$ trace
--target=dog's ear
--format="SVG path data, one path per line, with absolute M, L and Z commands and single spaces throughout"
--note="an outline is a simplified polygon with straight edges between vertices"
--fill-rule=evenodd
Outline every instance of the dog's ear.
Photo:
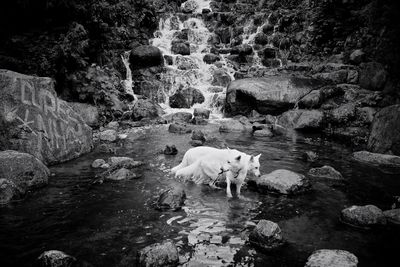
M 260 158 L 262 154 L 261 153 L 259 154 L 254 158 L 259 159 Z
M 254 161 L 254 157 L 255 156 L 251 155 L 250 160 L 252 163 Z
M 239 156 L 235 158 L 235 160 L 240 161 L 241 157 L 241 155 L 239 155 Z

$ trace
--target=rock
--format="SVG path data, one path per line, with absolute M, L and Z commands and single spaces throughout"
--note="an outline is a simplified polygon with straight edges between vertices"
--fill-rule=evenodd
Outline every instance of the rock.
M 137 178 L 137 175 L 130 170 L 125 168 L 119 168 L 121 169 L 114 170 L 105 175 L 105 179 L 115 181 L 127 180 Z
M 210 87 L 206 90 L 212 93 L 219 93 L 224 91 L 224 88 L 219 86 L 212 86 Z
M 232 79 L 227 72 L 221 69 L 216 69 L 212 75 L 213 77 L 211 84 L 214 86 L 221 86 L 226 87 L 232 80 Z
M 208 123 L 207 119 L 206 119 L 201 116 L 194 116 L 192 120 L 191 121 L 192 124 L 199 125 L 207 125 Z
M 365 53 L 360 49 L 356 49 L 358 50 L 354 50 L 350 55 L 350 59 L 349 57 L 351 63 L 357 65 L 358 65 L 363 62 L 365 57 Z
M 169 114 L 163 117 L 168 123 L 173 122 L 181 122 L 186 123 L 190 122 L 193 116 L 190 112 L 176 112 L 178 113 Z
M 201 117 L 205 119 L 209 119 L 209 118 L 211 111 L 207 109 L 201 108 L 195 108 L 194 111 L 193 115 L 196 117 Z
M 342 69 L 340 70 L 324 73 L 319 73 L 312 75 L 313 78 L 318 79 L 335 84 L 338 84 L 347 83 L 348 79 L 349 71 L 347 70 Z
M 368 150 L 378 153 L 391 154 L 400 156 L 400 105 L 392 105 L 382 109 L 376 114 L 372 123 L 372 129 L 369 137 L 368 144 Z
M 266 114 L 277 115 L 294 107 L 295 104 L 303 97 L 309 93 L 320 84 L 318 81 L 312 79 L 277 76 L 273 76 L 266 78 L 248 78 L 232 81 L 227 88 L 225 112 L 230 115 L 243 114 L 249 114 L 253 109 L 262 114 Z
M 300 108 L 310 108 L 308 109 L 315 108 L 319 108 L 322 102 L 322 95 L 320 90 L 314 90 L 312 91 L 301 99 L 298 104 Z
M 170 210 L 177 211 L 181 209 L 184 204 L 186 197 L 185 191 L 181 188 L 177 187 L 171 187 L 162 193 L 159 197 L 157 202 L 157 206 L 156 208 L 160 210 Z
M 355 117 L 356 113 L 356 107 L 355 103 L 346 103 L 330 111 L 329 116 L 329 121 L 335 123 L 335 124 L 344 125 Z
M 110 130 L 105 130 L 99 133 L 99 139 L 102 141 L 113 142 L 117 140 L 117 134 L 116 130 L 108 129 Z
M 270 250 L 275 249 L 281 247 L 284 243 L 279 225 L 271 221 L 265 220 L 260 220 L 249 236 L 249 240 L 251 244 L 259 248 L 266 250 Z
M 179 262 L 179 256 L 178 251 L 175 245 L 172 241 L 167 240 L 162 243 L 158 243 L 148 246 L 144 248 L 138 252 L 138 266 L 143 267 L 152 267 L 173 266 L 177 266 Z
M 311 176 L 319 178 L 324 178 L 334 180 L 343 180 L 343 177 L 340 172 L 339 172 L 332 167 L 330 166 L 325 165 L 325 166 L 318 168 L 313 168 L 309 170 L 308 175 Z
M 352 206 L 341 211 L 341 218 L 343 222 L 353 225 L 358 226 L 371 226 L 381 224 L 386 224 L 386 219 L 381 209 L 373 205 L 368 205 L 364 206 Z
M 176 149 L 175 145 L 170 145 L 172 146 L 166 145 L 165 149 L 163 150 L 163 154 L 168 155 L 176 155 L 178 152 L 177 147 Z
M 307 151 L 303 153 L 302 158 L 304 161 L 309 162 L 315 162 L 318 158 L 318 157 L 317 153 L 316 153 L 312 151 Z
M 172 133 L 177 133 L 181 134 L 190 133 L 192 132 L 192 129 L 188 127 L 188 126 L 184 124 L 173 123 L 169 125 L 168 131 Z
M 190 143 L 189 144 L 194 147 L 203 146 L 204 142 L 200 140 L 192 140 L 188 142 Z
M 311 186 L 308 180 L 304 175 L 298 174 L 288 170 L 280 169 L 265 175 L 263 175 L 255 181 L 258 190 L 262 192 L 268 192 L 284 194 L 293 194 L 302 192 L 306 190 Z
M 0 204 L 7 204 L 9 201 L 18 199 L 24 196 L 29 191 L 45 185 L 48 183 L 48 177 L 50 173 L 49 169 L 38 159 L 31 155 L 26 153 L 9 150 L 4 151 L 0 151 Z
M 203 58 L 203 61 L 208 64 L 212 64 L 216 62 L 216 61 L 220 61 L 220 57 L 218 55 L 212 54 L 208 53 L 210 54 L 206 54 Z
M 127 157 L 110 157 L 107 162 L 111 167 L 123 167 L 129 169 L 141 166 L 142 164 L 143 166 L 143 162 L 139 161 L 135 161 L 133 158 Z
M 72 102 L 67 103 L 70 105 L 75 112 L 81 116 L 84 122 L 88 125 L 93 128 L 99 127 L 99 113 L 96 107 L 89 104 L 84 103 Z
M 272 137 L 274 135 L 270 129 L 261 129 L 263 130 L 258 130 L 254 131 L 253 136 L 260 137 Z
M 99 168 L 105 164 L 106 164 L 105 160 L 103 159 L 96 159 L 96 161 L 95 159 L 91 165 L 92 168 Z
M 176 54 L 185 55 L 190 55 L 190 44 L 187 42 L 183 42 L 179 40 L 180 41 L 173 41 L 172 44 L 171 49 L 172 53 Z
M 179 54 L 176 58 L 176 65 L 178 69 L 183 70 L 188 70 L 199 69 L 199 65 L 198 64 L 195 60 L 195 59 L 189 57 L 179 56 Z
M 119 123 L 117 121 L 113 121 L 109 123 L 105 126 L 105 128 L 110 129 L 116 130 L 117 131 L 119 127 Z
M 130 66 L 135 69 L 146 68 L 156 66 L 162 66 L 164 61 L 162 53 L 160 49 L 156 47 L 149 45 L 143 45 L 135 48 L 131 50 L 130 56 L 129 61 L 130 59 Z
M 357 257 L 348 251 L 340 250 L 322 249 L 320 250 L 314 251 L 312 255 L 308 258 L 305 267 L 357 267 L 358 261 Z
M 200 130 L 194 130 L 192 133 L 191 139 L 193 140 L 197 140 L 202 142 L 203 144 L 206 140 L 206 138 L 204 133 Z
M 361 87 L 370 90 L 379 91 L 383 89 L 386 83 L 387 78 L 388 74 L 383 65 L 379 63 L 375 62 L 369 62 L 367 63 L 362 63 L 360 66 L 360 70 L 359 83 Z
M 252 126 L 249 122 L 243 122 L 236 120 L 231 120 L 227 121 L 222 121 L 219 130 L 221 132 L 251 132 L 253 131 Z
M 2 143 L 3 149 L 12 149 L 28 153 L 33 155 L 45 164 L 53 164 L 63 162 L 77 157 L 92 150 L 93 146 L 92 135 L 92 129 L 83 121 L 82 117 L 71 108 L 68 103 L 58 98 L 54 88 L 54 82 L 51 78 L 29 76 L 6 70 L 0 70 L 0 122 L 4 120 L 3 131 L 13 134 Z
M 298 109 L 296 110 L 291 110 L 284 113 L 278 118 L 278 124 L 288 129 L 304 130 L 317 129 L 321 129 L 324 117 L 322 112 L 318 110 L 306 110 Z
M 387 221 L 389 224 L 400 225 L 400 209 L 393 209 L 391 210 L 387 210 L 383 212 L 384 216 L 385 216 Z
M 360 162 L 364 163 L 371 164 L 383 167 L 396 168 L 400 168 L 400 157 L 398 156 L 391 155 L 385 154 L 374 153 L 366 151 L 357 151 L 359 152 L 354 152 L 353 155 L 354 159 Z
M 132 110 L 132 119 L 136 121 L 144 119 L 155 119 L 159 117 L 163 114 L 163 111 L 160 105 L 150 100 L 144 99 L 139 99 L 134 106 Z
M 70 267 L 77 266 L 77 259 L 61 251 L 55 250 L 44 251 L 37 259 L 38 266 L 45 267 Z
M 200 90 L 192 87 L 187 88 L 179 90 L 173 95 L 169 98 L 170 106 L 172 108 L 189 108 L 195 104 L 198 103 L 203 103 L 205 99 L 203 95 Z
M 187 13 L 191 13 L 195 11 L 199 6 L 198 2 L 194 0 L 189 0 L 187 1 L 183 3 L 182 2 L 181 8 L 182 12 Z

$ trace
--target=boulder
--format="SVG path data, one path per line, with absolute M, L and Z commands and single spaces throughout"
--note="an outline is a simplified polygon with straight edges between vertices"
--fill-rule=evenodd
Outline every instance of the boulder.
M 252 125 L 247 121 L 241 121 L 234 119 L 235 120 L 223 121 L 222 120 L 219 130 L 221 132 L 252 132 L 253 130 Z
M 38 258 L 37 261 L 37 265 L 43 267 L 69 267 L 78 266 L 77 263 L 77 259 L 61 251 L 55 250 L 44 251 Z
M 144 248 L 138 252 L 138 267 L 152 267 L 173 266 L 177 266 L 179 262 L 179 256 L 178 251 L 175 245 L 172 241 L 167 240 L 162 243 L 158 243 L 148 246 Z
M 358 65 L 364 61 L 365 57 L 365 53 L 360 49 L 356 49 L 351 53 L 349 58 L 351 63 L 357 65 Z
M 69 102 L 69 104 L 75 112 L 81 116 L 84 122 L 88 125 L 93 128 L 99 127 L 99 113 L 96 106 L 90 105 L 90 104 L 74 102 Z
M 226 87 L 232 80 L 232 79 L 229 74 L 225 71 L 221 69 L 218 69 L 214 71 L 212 75 L 213 78 L 211 84 L 214 86 L 221 86 Z
M 216 61 L 220 61 L 220 57 L 217 55 L 209 53 L 210 54 L 206 54 L 203 58 L 203 61 L 207 64 L 212 64 L 216 62 Z
M 386 219 L 389 224 L 400 225 L 400 209 L 393 209 L 385 211 L 383 213 L 386 218 Z
M 189 108 L 195 104 L 198 103 L 203 103 L 205 100 L 204 96 L 200 90 L 192 87 L 187 87 L 189 88 L 179 90 L 173 95 L 169 98 L 170 106 L 172 108 Z
M 305 267 L 357 267 L 358 261 L 357 257 L 348 251 L 340 250 L 325 249 L 321 249 L 314 252 L 307 260 Z
M 136 121 L 144 119 L 154 119 L 160 117 L 163 113 L 163 111 L 160 105 L 150 100 L 146 99 L 139 99 L 136 103 L 132 109 L 132 116 L 131 114 L 132 119 Z
M 178 152 L 177 147 L 176 149 L 175 145 L 170 145 L 172 146 L 166 145 L 165 149 L 163 150 L 163 154 L 168 155 L 176 155 Z
M 163 65 L 163 61 L 164 62 L 162 53 L 160 49 L 156 47 L 149 45 L 143 45 L 135 48 L 131 50 L 130 57 L 129 59 L 131 68 L 135 69 L 146 68 L 150 67 Z
M 0 151 L 0 204 L 5 204 L 12 200 L 18 199 L 22 197 L 30 190 L 46 185 L 48 182 L 49 170 L 40 160 L 29 154 L 10 150 Z
M 360 162 L 379 166 L 383 167 L 396 168 L 400 168 L 400 156 L 397 156 L 385 154 L 374 153 L 366 151 L 357 151 L 359 152 L 354 152 L 353 155 L 354 159 Z
M 176 58 L 176 65 L 178 69 L 183 70 L 188 70 L 199 69 L 199 66 L 195 59 L 189 57 L 179 56 L 179 54 Z
M 141 161 L 136 161 L 132 158 L 128 157 L 110 157 L 107 162 L 111 167 L 122 167 L 130 169 L 133 168 L 143 165 L 143 162 Z
M 105 164 L 106 164 L 105 160 L 103 159 L 97 159 L 93 161 L 91 165 L 92 168 L 99 168 Z
M 119 123 L 116 121 L 112 121 L 108 123 L 105 127 L 105 128 L 110 129 L 116 130 L 117 131 L 119 127 Z
M 313 177 L 320 178 L 324 178 L 334 180 L 343 180 L 343 177 L 340 172 L 339 172 L 332 167 L 330 166 L 325 165 L 325 166 L 318 168 L 313 168 L 309 170 L 308 175 Z
M 315 108 L 319 108 L 322 102 L 322 94 L 320 90 L 313 90 L 308 94 L 303 97 L 298 103 L 299 107 L 304 108 L 310 108 L 308 109 Z
M 278 124 L 288 129 L 305 130 L 315 129 L 319 129 L 322 127 L 324 116 L 322 112 L 318 110 L 307 110 L 298 109 L 294 110 L 291 110 L 284 113 L 278 118 Z
M 176 113 L 165 115 L 167 116 L 163 116 L 163 120 L 164 118 L 168 123 L 173 122 L 181 122 L 186 123 L 190 122 L 193 116 L 192 113 L 188 112 L 176 112 Z
M 249 236 L 250 243 L 258 248 L 265 250 L 269 250 L 276 249 L 280 247 L 284 244 L 284 241 L 281 234 L 281 230 L 278 224 L 268 220 L 260 220 Z
M 99 138 L 101 141 L 112 142 L 116 141 L 117 139 L 117 132 L 116 130 L 108 129 L 109 130 L 105 130 L 99 133 Z
M 366 227 L 381 224 L 386 224 L 386 219 L 381 209 L 373 205 L 359 206 L 354 205 L 341 211 L 341 220 L 346 223 L 356 226 Z
M 177 41 L 173 41 L 172 44 L 171 49 L 172 53 L 176 54 L 185 55 L 190 55 L 190 44 L 187 42 L 183 42 L 179 40 Z
M 187 1 L 182 3 L 181 8 L 182 12 L 187 13 L 191 13 L 195 11 L 196 11 L 196 10 L 199 6 L 198 2 L 194 0 L 189 0 Z
M 344 125 L 353 119 L 356 115 L 356 104 L 354 103 L 346 103 L 334 109 L 329 112 L 328 117 L 329 122 L 331 122 L 335 124 Z
M 205 119 L 209 119 L 211 111 L 207 109 L 201 108 L 195 108 L 194 111 L 193 115 L 196 117 L 201 117 Z
M 185 124 L 171 123 L 168 129 L 169 132 L 173 133 L 177 133 L 181 134 L 190 133 L 192 132 L 192 129 L 190 128 Z
M 186 197 L 185 191 L 182 188 L 178 187 L 172 187 L 162 192 L 157 201 L 156 208 L 160 210 L 168 210 L 177 211 L 181 209 L 184 204 Z
M 194 130 L 192 133 L 191 139 L 194 140 L 201 141 L 203 144 L 206 140 L 206 135 L 202 132 L 204 131 L 198 130 Z
M 229 115 L 244 114 L 250 113 L 253 109 L 262 114 L 266 114 L 277 115 L 294 107 L 299 100 L 321 84 L 314 79 L 277 76 L 272 76 L 267 78 L 248 78 L 232 81 L 227 88 L 225 112 Z
M 304 192 L 306 190 L 310 187 L 310 183 L 308 179 L 304 175 L 298 174 L 289 170 L 279 169 L 265 175 L 263 175 L 255 180 L 256 186 L 258 191 L 264 192 L 268 192 L 284 194 L 292 194 Z
M 92 130 L 84 121 L 81 116 L 74 111 L 68 103 L 58 98 L 54 88 L 54 82 L 51 78 L 29 76 L 6 70 L 0 70 L 0 121 L 4 121 L 8 126 L 6 131 L 13 134 L 2 145 L 2 149 L 13 149 L 31 154 L 46 164 L 53 164 L 70 160 L 90 151 L 93 147 L 92 134 Z
M 372 123 L 372 129 L 369 137 L 368 144 L 368 150 L 378 153 L 391 154 L 400 156 L 400 105 L 392 105 L 382 109 L 376 114 Z
M 258 130 L 254 131 L 253 136 L 260 137 L 270 137 L 274 136 L 273 132 L 270 129 L 266 128 L 267 129 Z
M 379 91 L 383 89 L 386 83 L 388 74 L 383 65 L 379 63 L 375 62 L 370 62 L 366 63 L 361 63 L 360 68 L 359 83 L 361 87 L 370 90 L 375 90 Z

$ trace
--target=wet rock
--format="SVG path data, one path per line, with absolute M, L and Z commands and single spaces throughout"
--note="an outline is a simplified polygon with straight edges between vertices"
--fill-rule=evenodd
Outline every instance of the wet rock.
M 271 221 L 265 220 L 260 220 L 249 236 L 250 243 L 258 248 L 265 250 L 272 250 L 281 247 L 284 243 L 279 225 Z
M 190 129 L 186 124 L 184 124 L 173 123 L 169 125 L 168 131 L 172 133 L 180 133 L 178 134 L 191 133 L 192 131 L 191 127 Z
M 355 117 L 356 113 L 356 107 L 355 103 L 346 103 L 332 110 L 329 114 L 329 121 L 330 121 L 337 124 L 344 125 Z
M 386 224 L 386 219 L 381 209 L 373 205 L 368 205 L 364 206 L 352 206 L 341 211 L 341 218 L 343 222 L 353 225 L 358 226 L 371 226 L 381 224 Z
M 166 145 L 165 149 L 163 150 L 163 154 L 168 155 L 176 155 L 178 152 L 177 147 L 176 149 L 175 145 L 170 145 L 172 146 Z
M 220 57 L 218 55 L 212 54 L 208 53 L 210 54 L 206 54 L 203 58 L 203 61 L 208 64 L 212 64 L 216 62 L 216 61 L 220 61 Z
M 118 130 L 119 126 L 119 123 L 117 121 L 113 121 L 109 123 L 104 127 L 108 129 Z
M 264 192 L 268 192 L 284 194 L 291 194 L 300 193 L 306 191 L 310 187 L 310 183 L 308 179 L 304 175 L 298 174 L 289 170 L 279 169 L 265 175 L 263 175 L 255 181 L 256 185 L 258 191 Z
M 173 65 L 173 57 L 169 55 L 164 55 L 164 59 L 167 65 Z
M 105 160 L 103 159 L 97 159 L 93 161 L 91 165 L 92 168 L 99 168 L 105 164 L 106 164 Z
M 3 142 L 3 149 L 12 149 L 28 153 L 34 156 L 46 164 L 53 164 L 63 162 L 77 157 L 92 150 L 93 146 L 92 133 L 92 129 L 83 121 L 82 117 L 73 110 L 67 102 L 58 98 L 54 88 L 54 81 L 46 77 L 38 77 L 25 75 L 6 70 L 0 70 L 0 121 L 4 121 L 7 126 L 7 133 L 13 133 Z
M 163 117 L 168 123 L 171 122 L 181 122 L 186 123 L 190 122 L 193 116 L 190 112 L 176 112 L 178 113 L 168 114 L 168 115 Z
M 74 102 L 67 103 L 71 106 L 74 111 L 80 115 L 85 123 L 91 127 L 95 128 L 99 126 L 99 113 L 96 107 L 89 104 Z
M 182 12 L 187 13 L 191 13 L 195 11 L 198 7 L 198 2 L 194 0 L 189 0 L 187 1 L 183 3 L 182 2 L 181 8 Z
M 367 63 L 362 63 L 360 66 L 360 72 L 359 83 L 361 87 L 370 90 L 382 90 L 385 86 L 388 74 L 383 65 L 379 63 L 375 62 L 369 62 Z
M 113 142 L 117 140 L 117 132 L 116 130 L 108 129 L 110 130 L 105 130 L 99 133 L 99 139 L 102 141 Z
M 302 154 L 302 159 L 307 162 L 315 162 L 318 158 L 318 157 L 317 153 L 316 153 L 312 151 L 307 151 Z
M 308 175 L 313 177 L 330 179 L 333 180 L 343 180 L 343 177 L 340 172 L 339 172 L 332 167 L 330 166 L 325 165 L 325 166 L 318 168 L 313 168 L 309 170 Z
M 258 130 L 254 131 L 253 136 L 260 137 L 270 137 L 274 136 L 273 132 L 269 129 L 261 129 L 263 130 Z
M 175 54 L 186 55 L 190 55 L 190 44 L 187 42 L 178 41 L 174 41 L 172 42 L 171 51 Z
M 172 241 L 167 240 L 162 243 L 158 243 L 148 246 L 144 248 L 138 252 L 138 266 L 143 267 L 177 266 L 179 262 L 179 256 L 178 251 L 175 245 Z
M 133 179 L 137 178 L 137 175 L 130 170 L 125 168 L 121 168 L 119 169 L 113 170 L 109 172 L 105 175 L 104 176 L 106 180 L 118 181 L 125 180 Z
M 358 261 L 357 257 L 348 251 L 340 250 L 321 249 L 321 250 L 314 251 L 312 255 L 308 258 L 305 267 L 357 267 Z
M 203 118 L 205 117 L 199 116 L 194 116 L 192 120 L 191 121 L 192 124 L 199 125 L 207 125 L 208 123 L 207 119 Z
M 171 210 L 176 211 L 181 209 L 184 204 L 186 197 L 185 191 L 181 188 L 177 187 L 171 187 L 162 193 L 159 197 L 157 201 L 157 205 L 156 208 L 160 210 Z
M 232 80 L 232 79 L 227 72 L 221 69 L 216 69 L 218 70 L 215 70 L 212 76 L 213 76 L 213 78 L 211 84 L 214 86 L 221 86 L 226 87 Z
M 211 111 L 207 109 L 201 108 L 195 108 L 194 111 L 193 115 L 196 117 L 201 117 L 205 119 L 209 119 L 209 118 Z
M 392 105 L 382 109 L 376 114 L 374 119 L 372 123 L 372 129 L 369 137 L 368 144 L 368 150 L 378 153 L 391 154 L 400 156 L 400 105 Z
M 379 166 L 384 167 L 400 168 L 400 157 L 398 156 L 391 155 L 385 154 L 374 153 L 366 151 L 357 151 L 359 152 L 354 152 L 353 155 L 354 159 L 360 162 Z
M 323 73 L 319 73 L 312 75 L 313 78 L 318 79 L 335 84 L 347 83 L 348 81 L 348 75 L 349 71 L 347 70 L 341 69 L 343 70 L 332 71 L 334 72 Z
M 202 142 L 203 144 L 206 140 L 206 137 L 204 133 L 200 130 L 196 130 L 192 132 L 192 134 L 191 139 L 193 140 L 197 140 Z
M 299 107 L 304 108 L 310 108 L 308 109 L 315 108 L 319 108 L 321 104 L 322 100 L 322 95 L 320 90 L 314 90 L 312 91 L 301 99 L 298 104 L 299 104 Z
M 176 65 L 178 69 L 183 70 L 188 70 L 199 69 L 199 66 L 197 62 L 193 59 L 189 57 L 179 56 L 177 56 L 176 59 Z
M 365 58 L 365 53 L 360 49 L 356 49 L 358 50 L 354 50 L 350 55 L 350 59 L 349 57 L 351 63 L 357 65 L 358 65 L 363 62 Z
M 146 99 L 139 99 L 134 106 L 132 110 L 132 114 L 131 116 L 133 120 L 138 121 L 144 119 L 155 119 L 159 117 L 163 114 L 163 111 L 160 105 L 150 100 Z
M 396 225 L 400 225 L 400 209 L 393 209 L 391 210 L 387 210 L 383 212 L 384 216 L 386 217 L 387 223 Z
M 322 112 L 318 110 L 307 110 L 297 109 L 295 110 L 291 110 L 284 113 L 278 118 L 278 124 L 288 129 L 304 130 L 317 129 L 321 129 L 324 117 Z
M 262 114 L 266 114 L 277 115 L 294 107 L 295 104 L 303 97 L 321 84 L 317 81 L 312 79 L 298 78 L 279 76 L 273 76 L 266 78 L 248 78 L 232 81 L 229 85 L 227 89 L 225 110 L 227 114 L 231 115 L 240 114 L 249 114 L 253 109 Z
M 138 167 L 144 164 L 143 163 L 142 161 L 136 161 L 132 158 L 128 157 L 110 157 L 107 162 L 111 167 L 122 167 L 127 168 L 129 169 Z
M 195 104 L 198 103 L 203 103 L 205 99 L 203 95 L 200 90 L 192 87 L 188 87 L 190 88 L 182 89 L 180 90 L 170 97 L 169 102 L 170 100 L 170 107 L 175 108 L 189 108 Z
M 29 154 L 10 150 L 0 151 L 0 204 L 7 204 L 9 201 L 18 199 L 24 196 L 29 191 L 45 185 L 48 183 L 48 177 L 50 174 L 49 170 L 40 160 Z
M 228 121 L 222 121 L 219 129 L 220 132 L 251 132 L 253 131 L 252 126 L 250 123 L 250 122 L 235 120 L 232 120 Z
M 77 259 L 61 251 L 55 250 L 44 251 L 37 259 L 38 266 L 43 267 L 70 267 L 77 266 Z
M 143 45 L 135 48 L 131 50 L 129 61 L 130 59 L 130 65 L 133 68 L 137 69 L 163 65 L 163 61 L 164 62 L 162 53 L 160 49 L 156 47 L 149 45 Z

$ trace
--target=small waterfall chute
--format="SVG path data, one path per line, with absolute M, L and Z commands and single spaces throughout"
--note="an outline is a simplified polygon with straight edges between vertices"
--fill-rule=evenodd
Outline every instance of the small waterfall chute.
M 125 92 L 133 97 L 135 102 L 137 101 L 137 97 L 134 92 L 133 89 L 133 85 L 132 72 L 130 66 L 129 59 L 130 51 L 125 51 L 121 56 L 122 61 L 126 69 L 126 79 L 122 81 Z

